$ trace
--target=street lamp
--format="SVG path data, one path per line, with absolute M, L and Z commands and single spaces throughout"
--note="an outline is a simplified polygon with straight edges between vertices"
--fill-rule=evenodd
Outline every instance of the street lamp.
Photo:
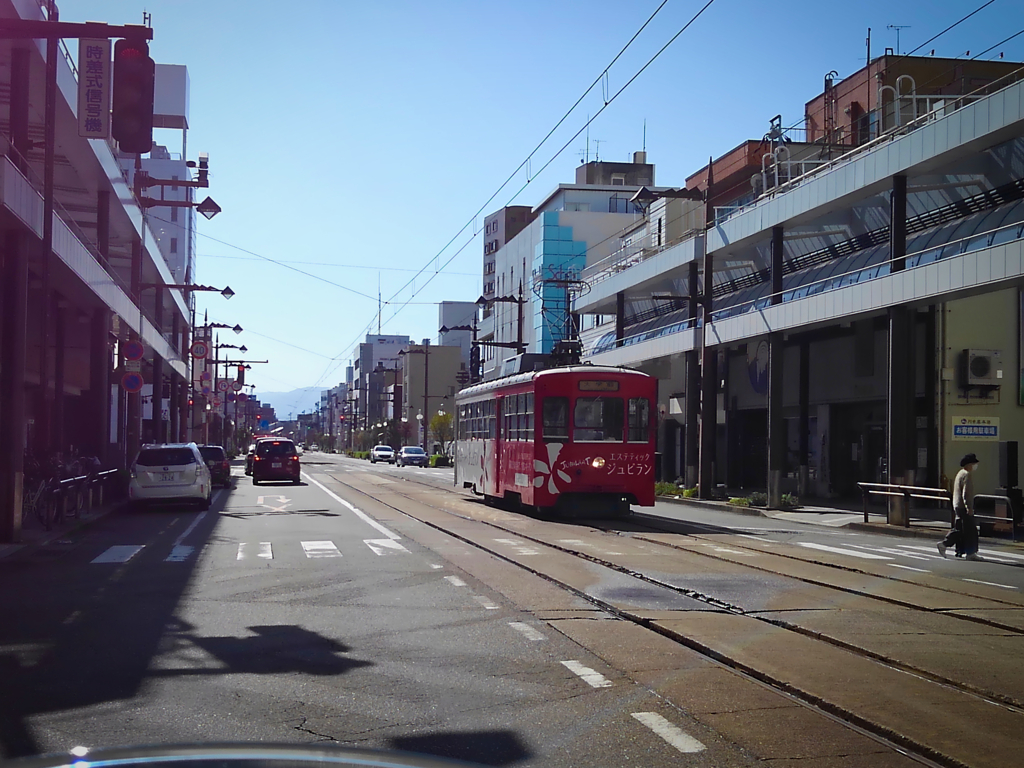
M 495 297 L 489 299 L 482 295 L 477 299 L 476 304 L 482 308 L 494 303 L 511 303 L 517 305 L 517 340 L 513 342 L 482 341 L 476 343 L 488 346 L 511 348 L 516 350 L 518 355 L 525 353 L 525 345 L 523 341 L 523 305 L 528 301 L 524 298 L 522 282 L 520 280 L 518 296 L 511 295 Z
M 428 392 L 429 376 L 429 340 L 419 349 L 404 349 L 399 351 L 398 354 L 403 357 L 409 354 L 422 354 L 424 358 L 423 408 L 421 410 L 429 412 L 429 396 Z M 421 440 L 421 446 L 426 452 L 426 432 L 424 431 Z M 422 428 L 422 411 L 417 416 Z
M 142 283 L 141 288 L 148 288 L 159 287 L 190 292 L 217 292 L 230 300 L 236 293 L 228 286 L 222 289 L 213 286 L 193 284 L 177 284 L 155 283 Z

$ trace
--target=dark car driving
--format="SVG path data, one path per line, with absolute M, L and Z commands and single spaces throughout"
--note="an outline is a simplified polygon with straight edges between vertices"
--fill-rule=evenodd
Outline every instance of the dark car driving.
M 230 484 L 230 463 L 222 446 L 214 445 L 199 445 L 199 451 L 210 471 L 212 482 L 226 486 Z
M 262 439 L 257 441 L 252 466 L 253 485 L 265 480 L 277 480 L 290 481 L 296 484 L 300 483 L 300 463 L 299 456 L 295 443 L 290 439 Z

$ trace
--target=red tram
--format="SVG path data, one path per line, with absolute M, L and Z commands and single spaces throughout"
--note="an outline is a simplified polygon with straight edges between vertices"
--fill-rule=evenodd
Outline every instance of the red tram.
M 627 514 L 630 504 L 654 506 L 655 414 L 657 378 L 625 368 L 578 365 L 510 376 L 464 389 L 456 396 L 455 484 L 495 501 L 569 514 Z

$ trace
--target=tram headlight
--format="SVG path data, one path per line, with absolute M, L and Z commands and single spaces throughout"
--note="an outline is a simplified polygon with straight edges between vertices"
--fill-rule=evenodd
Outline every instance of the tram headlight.
M 593 468 L 599 469 L 605 466 L 606 462 L 603 457 L 597 457 L 592 460 L 591 464 Z

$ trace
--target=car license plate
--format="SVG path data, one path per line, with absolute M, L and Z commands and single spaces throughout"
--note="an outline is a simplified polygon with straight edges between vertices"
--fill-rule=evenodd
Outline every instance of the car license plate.
M 175 478 L 175 473 L 160 473 L 160 480 L 163 482 L 173 482 Z
M 277 469 L 283 468 L 282 467 L 282 462 L 278 461 L 274 461 L 276 462 L 272 462 L 272 468 Z

